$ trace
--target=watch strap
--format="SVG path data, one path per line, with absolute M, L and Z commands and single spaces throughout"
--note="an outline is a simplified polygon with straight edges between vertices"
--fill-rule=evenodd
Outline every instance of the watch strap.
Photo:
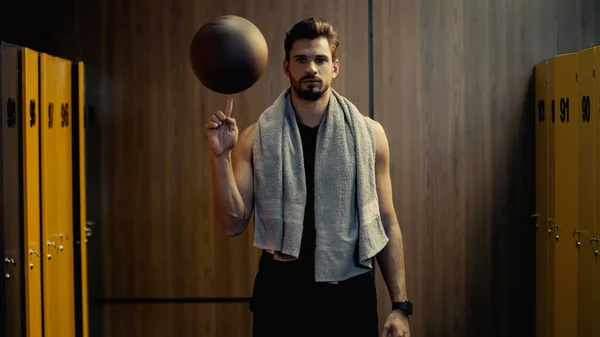
M 393 302 L 392 305 L 392 310 L 401 310 L 407 314 L 405 315 L 412 315 L 413 307 L 412 303 L 409 301 L 404 301 L 402 302 Z

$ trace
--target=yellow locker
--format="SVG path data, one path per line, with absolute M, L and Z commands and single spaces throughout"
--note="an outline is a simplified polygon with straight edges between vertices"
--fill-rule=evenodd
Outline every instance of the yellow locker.
M 545 224 L 545 228 L 547 228 L 548 260 L 548 280 L 545 282 L 548 288 L 547 306 L 546 310 L 548 319 L 546 326 L 547 336 L 555 336 L 554 331 L 555 331 L 553 318 L 554 314 L 554 294 L 555 284 L 554 279 L 555 269 L 554 265 L 555 259 L 556 224 L 555 223 L 556 216 L 555 183 L 555 143 L 556 139 L 555 135 L 556 119 L 557 121 L 555 94 L 555 59 L 553 58 L 548 60 L 546 67 L 546 109 L 549 113 L 548 138 L 547 142 L 548 146 L 548 211 L 549 215 Z
M 71 111 L 72 107 L 71 98 L 71 62 L 57 57 L 42 53 L 40 57 L 41 89 L 41 105 L 44 110 L 40 119 L 42 126 L 41 130 L 42 206 L 42 231 L 43 239 L 46 243 L 45 265 L 43 274 L 44 286 L 44 309 L 45 337 L 70 337 L 75 335 L 74 286 L 74 266 L 72 237 L 73 221 L 72 158 Z
M 73 231 L 76 237 L 75 265 L 76 275 L 76 303 L 77 321 L 76 323 L 78 334 L 84 337 L 89 336 L 88 319 L 88 301 L 87 238 L 87 217 L 86 196 L 87 192 L 86 185 L 86 155 L 85 108 L 86 101 L 85 96 L 86 89 L 85 66 L 84 62 L 77 62 L 73 68 L 74 75 L 73 78 L 73 105 L 74 107 L 72 125 L 73 131 L 73 150 L 74 154 L 73 173 L 74 185 L 76 193 L 73 207 L 74 211 L 74 227 Z
M 594 277 L 593 270 L 593 251 L 590 246 L 590 240 L 595 232 L 595 131 L 596 115 L 592 116 L 592 108 L 591 99 L 594 95 L 594 48 L 588 48 L 578 52 L 577 62 L 578 106 L 572 111 L 579 111 L 578 117 L 579 131 L 579 193 L 578 204 L 579 218 L 577 231 L 573 233 L 578 247 L 578 337 L 593 337 L 593 282 Z
M 594 274 L 593 287 L 593 294 L 590 296 L 594 298 L 593 313 L 593 328 L 595 337 L 600 337 L 600 278 L 596 271 L 600 270 L 598 251 L 600 247 L 598 245 L 598 238 L 600 234 L 600 211 L 599 207 L 600 197 L 600 178 L 595 180 L 595 196 L 599 196 L 595 200 L 595 226 L 594 230 L 591 234 L 591 238 L 589 242 L 591 251 L 593 252 L 593 266 L 590 272 Z M 594 56 L 594 72 L 593 70 L 594 84 L 593 93 L 590 100 L 592 117 L 600 118 L 600 82 L 597 81 L 598 77 L 597 73 L 600 68 L 600 47 L 596 46 Z M 595 158 L 600 158 L 600 131 L 595 133 Z M 600 165 L 595 165 L 595 177 L 600 177 Z M 594 123 L 596 130 L 599 130 L 600 123 Z
M 39 53 L 24 47 L 21 61 L 22 65 L 22 137 L 23 182 L 25 265 L 26 337 L 42 337 L 42 309 L 41 260 L 40 211 L 39 146 Z
M 536 238 L 536 332 L 538 337 L 543 337 L 548 336 L 548 324 L 549 320 L 548 301 L 548 267 L 549 259 L 548 244 L 549 238 L 547 226 L 547 220 L 549 216 L 548 201 L 548 131 L 550 123 L 550 116 L 547 114 L 546 103 L 547 60 L 535 65 L 536 127 L 536 212 L 535 216 L 537 233 Z
M 59 201 L 58 209 L 59 223 L 58 243 L 59 268 L 60 272 L 59 279 L 62 297 L 61 304 L 61 313 L 65 316 L 60 318 L 61 326 L 61 336 L 75 336 L 74 281 L 74 252 L 75 246 L 73 242 L 73 190 L 72 167 L 72 126 L 71 121 L 72 117 L 71 62 L 67 60 L 55 58 L 58 71 L 64 82 L 56 88 L 57 92 L 60 111 L 60 121 L 57 125 L 58 145 L 57 157 L 58 167 L 58 180 L 60 184 L 57 190 Z
M 0 178 L 2 209 L 0 216 L 3 232 L 0 233 L 0 238 L 3 242 L 0 246 L 4 272 L 2 276 L 4 289 L 0 289 L 5 295 L 4 302 L 0 302 L 5 308 L 0 308 L 6 321 L 2 327 L 7 337 L 21 337 L 22 310 L 25 304 L 21 295 L 23 281 L 22 276 L 23 259 L 22 225 L 20 213 L 22 205 L 20 195 L 21 186 L 20 157 L 20 134 L 19 129 L 21 120 L 20 79 L 21 66 L 19 60 L 22 47 L 1 42 L 0 47 L 1 60 L 0 64 L 1 100 L 0 113 L 1 138 L 0 155 L 2 168 Z
M 570 53 L 554 57 L 554 88 L 553 95 L 555 119 L 554 126 L 554 192 L 555 212 L 554 221 L 552 225 L 554 238 L 552 242 L 553 248 L 552 294 L 553 300 L 551 307 L 552 311 L 553 336 L 576 336 L 578 311 L 577 298 L 578 290 L 578 248 L 573 234 L 578 228 L 579 219 L 578 210 L 579 129 L 578 116 L 577 61 L 577 53 Z

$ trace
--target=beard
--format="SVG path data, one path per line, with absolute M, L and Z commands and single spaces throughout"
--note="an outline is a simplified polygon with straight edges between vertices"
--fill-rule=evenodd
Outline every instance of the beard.
M 316 83 L 307 83 L 302 81 L 304 81 L 317 78 L 310 76 L 306 76 L 298 80 L 290 77 L 290 83 L 292 88 L 301 99 L 308 101 L 316 101 L 320 99 L 323 95 L 329 88 L 329 84 L 319 79 L 316 79 L 320 82 Z M 302 88 L 303 85 L 308 88 Z

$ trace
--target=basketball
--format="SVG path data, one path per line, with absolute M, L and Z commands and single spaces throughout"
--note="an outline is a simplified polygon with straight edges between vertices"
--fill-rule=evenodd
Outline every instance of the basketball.
M 191 66 L 196 76 L 202 84 L 212 91 L 223 94 L 233 94 L 241 92 L 253 86 L 263 74 L 267 65 L 268 57 L 268 49 L 266 41 L 260 30 L 250 21 L 242 17 L 231 15 L 225 15 L 205 24 L 198 30 L 191 42 L 190 53 Z

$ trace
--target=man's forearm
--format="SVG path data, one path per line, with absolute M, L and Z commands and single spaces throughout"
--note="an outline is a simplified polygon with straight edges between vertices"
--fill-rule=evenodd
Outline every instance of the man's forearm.
M 397 220 L 393 219 L 386 227 L 386 233 L 389 237 L 389 241 L 385 248 L 377 255 L 377 260 L 380 266 L 381 271 L 387 286 L 392 302 L 408 301 L 406 282 L 404 251 L 402 234 Z
M 233 236 L 242 232 L 246 225 L 247 221 L 245 214 L 245 209 L 243 200 L 238 189 L 233 171 L 231 155 L 229 152 L 218 157 L 211 153 L 213 184 L 213 198 L 215 215 L 224 228 L 228 235 Z

